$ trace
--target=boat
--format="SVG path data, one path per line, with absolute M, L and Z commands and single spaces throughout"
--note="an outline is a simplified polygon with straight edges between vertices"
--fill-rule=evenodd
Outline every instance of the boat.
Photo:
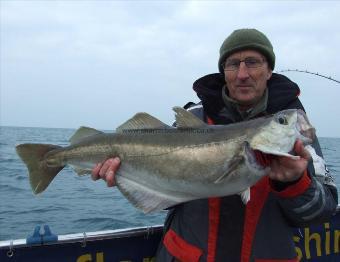
M 0 261 L 5 262 L 9 261 L 22 262 L 32 261 L 37 262 L 56 261 L 88 262 L 92 261 L 97 262 L 151 262 L 155 261 L 155 255 L 158 245 L 162 238 L 163 226 L 157 225 L 150 227 L 139 227 L 115 230 L 111 230 L 62 235 L 54 235 L 47 224 L 42 227 L 37 225 L 32 234 L 25 239 L 0 241 Z M 340 205 L 338 205 L 336 214 L 328 221 L 321 224 L 300 228 L 292 228 L 293 232 L 293 239 L 295 244 L 298 257 L 300 261 L 317 262 L 315 261 L 340 262 Z
M 154 255 L 162 235 L 162 226 L 160 225 L 149 227 L 130 228 L 118 230 L 111 230 L 62 235 L 55 235 L 50 232 L 49 227 L 45 225 L 43 233 L 40 226 L 35 227 L 33 234 L 26 239 L 21 239 L 5 241 L 0 241 L 0 262 L 11 261 L 32 261 L 37 262 L 56 261 L 85 262 L 94 261 L 98 262 L 119 261 L 137 261 L 150 262 L 154 260 Z

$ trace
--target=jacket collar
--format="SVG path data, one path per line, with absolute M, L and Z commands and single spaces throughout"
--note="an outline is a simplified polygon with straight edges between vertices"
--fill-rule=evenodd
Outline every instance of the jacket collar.
M 193 87 L 201 101 L 205 111 L 214 121 L 216 123 L 221 123 L 233 121 L 230 117 L 223 114 L 220 116 L 220 112 L 229 110 L 221 94 L 225 85 L 224 75 L 220 73 L 216 73 L 214 74 L 210 74 L 198 79 L 194 82 Z M 270 114 L 274 113 L 283 109 L 294 100 L 296 100 L 300 92 L 298 85 L 283 75 L 274 73 L 267 83 L 268 95 L 265 111 Z M 251 114 L 251 118 L 255 116 L 255 114 Z
M 264 94 L 260 100 L 255 106 L 244 111 L 240 110 L 237 102 L 228 96 L 228 91 L 226 87 L 226 85 L 225 84 L 222 88 L 222 98 L 224 102 L 226 110 L 230 114 L 229 118 L 233 120 L 233 122 L 236 122 L 244 120 L 248 120 L 265 111 L 267 107 L 268 95 L 268 88 L 266 88 Z M 223 108 L 222 111 L 224 111 Z

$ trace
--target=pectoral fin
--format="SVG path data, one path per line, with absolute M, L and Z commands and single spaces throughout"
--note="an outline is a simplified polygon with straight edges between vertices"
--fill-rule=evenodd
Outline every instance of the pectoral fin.
M 244 157 L 242 156 L 236 156 L 225 165 L 227 166 L 226 168 L 221 176 L 214 181 L 214 183 L 220 183 L 229 176 L 233 174 L 242 163 L 244 161 Z

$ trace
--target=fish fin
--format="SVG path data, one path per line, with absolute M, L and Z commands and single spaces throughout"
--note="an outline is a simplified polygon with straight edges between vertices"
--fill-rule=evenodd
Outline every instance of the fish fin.
M 190 112 L 180 107 L 173 107 L 174 112 L 175 110 L 176 126 L 179 128 L 201 128 L 209 126 L 200 119 Z
M 80 141 L 80 140 L 90 136 L 99 134 L 103 134 L 103 132 L 95 129 L 94 128 L 86 127 L 82 126 L 77 130 L 69 140 L 70 143 L 73 144 L 74 144 Z
M 222 176 L 219 177 L 213 182 L 217 184 L 222 182 L 227 176 L 235 172 L 239 165 L 244 161 L 244 157 L 242 156 L 236 156 L 230 160 L 227 166 L 229 167 L 223 172 Z
M 61 148 L 60 146 L 44 144 L 21 144 L 16 147 L 16 151 L 22 160 L 26 165 L 28 169 L 29 173 L 29 178 L 31 187 L 34 193 L 37 194 L 43 192 L 48 186 L 54 178 L 65 166 L 51 167 L 47 166 L 46 162 L 44 159 L 45 154 L 55 149 Z
M 121 192 L 129 201 L 132 204 L 137 208 L 141 209 L 144 213 L 148 213 L 162 210 L 169 207 L 173 206 L 182 202 L 184 202 L 177 199 L 171 199 L 171 197 L 151 189 L 148 187 L 134 181 L 130 179 L 117 174 L 115 177 L 117 186 Z
M 247 189 L 239 193 L 241 197 L 243 203 L 246 204 L 247 204 L 250 199 L 250 188 L 247 188 Z
M 91 174 L 92 170 L 79 168 L 73 168 L 76 173 L 80 176 Z
M 146 113 L 137 113 L 137 114 L 127 121 L 118 127 L 116 130 L 117 133 L 121 133 L 125 130 L 147 129 L 165 129 L 172 128 L 156 118 Z

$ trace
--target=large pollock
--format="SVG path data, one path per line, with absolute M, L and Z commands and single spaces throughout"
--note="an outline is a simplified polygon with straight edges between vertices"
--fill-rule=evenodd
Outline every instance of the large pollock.
M 315 133 L 303 111 L 293 109 L 281 111 L 276 114 L 230 125 L 208 125 L 189 112 L 179 107 L 175 107 L 177 128 L 168 126 L 157 119 L 145 113 L 139 113 L 116 129 L 115 133 L 105 133 L 91 128 L 83 127 L 79 128 L 70 140 L 70 145 L 66 147 L 44 144 L 21 144 L 16 147 L 17 152 L 28 168 L 31 187 L 34 193 L 39 193 L 45 190 L 57 174 L 67 165 L 71 166 L 80 175 L 90 173 L 95 164 L 117 155 L 121 160 L 121 165 L 115 177 L 117 186 L 122 193 L 132 204 L 141 209 L 146 213 L 161 210 L 187 201 L 204 198 L 231 195 L 240 193 L 245 203 L 249 198 L 249 188 L 269 172 L 269 167 L 260 164 L 255 155 L 259 153 L 298 158 L 291 154 L 295 141 L 300 138 L 306 145 L 313 141 Z

